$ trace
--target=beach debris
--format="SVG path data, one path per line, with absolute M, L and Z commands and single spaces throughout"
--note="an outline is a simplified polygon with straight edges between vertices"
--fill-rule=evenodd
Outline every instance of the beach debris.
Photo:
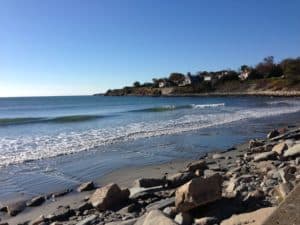
M 119 186 L 114 183 L 112 183 L 100 188 L 99 188 L 94 192 L 90 198 L 89 202 L 96 208 L 101 211 L 118 207 L 124 202 L 128 200 L 129 194 L 130 194 L 128 189 L 121 190 Z
M 45 197 L 43 196 L 38 196 L 33 198 L 25 204 L 29 207 L 33 207 L 38 206 L 44 203 L 45 201 Z
M 222 192 L 222 178 L 220 174 L 216 174 L 212 176 L 207 178 L 195 178 L 180 187 L 176 190 L 175 199 L 175 205 L 178 211 L 183 212 L 189 211 L 189 210 L 197 207 L 217 200 L 221 198 Z
M 95 188 L 94 183 L 93 181 L 87 181 L 89 182 L 82 183 L 77 189 L 78 192 L 89 191 L 94 189 Z

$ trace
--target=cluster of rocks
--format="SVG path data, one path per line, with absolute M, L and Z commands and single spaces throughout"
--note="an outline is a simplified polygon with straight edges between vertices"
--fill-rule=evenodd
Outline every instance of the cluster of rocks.
M 233 148 L 221 153 L 209 154 L 190 164 L 176 174 L 167 174 L 161 178 L 142 178 L 135 181 L 131 189 L 126 188 L 122 189 L 116 184 L 112 183 L 96 189 L 93 193 L 76 206 L 61 206 L 55 211 L 46 215 L 42 215 L 35 220 L 22 223 L 34 225 L 60 224 L 81 225 L 119 225 L 193 225 L 234 224 L 230 222 L 232 214 L 240 214 L 264 208 L 278 205 L 297 184 L 300 180 L 300 129 L 286 130 L 288 129 L 272 130 L 264 140 L 251 140 L 248 145 L 237 149 Z M 27 205 L 23 204 L 13 208 L 7 206 L 1 209 L 6 211 L 13 216 L 22 211 Z M 27 202 L 28 208 L 43 204 L 46 198 L 42 196 L 38 196 Z M 78 187 L 78 192 L 89 191 L 96 188 L 93 182 L 87 182 Z M 250 224 L 257 219 L 254 217 L 244 223 Z

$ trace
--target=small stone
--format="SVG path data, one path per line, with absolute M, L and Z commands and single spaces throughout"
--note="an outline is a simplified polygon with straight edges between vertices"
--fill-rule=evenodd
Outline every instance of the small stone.
M 176 216 L 177 210 L 176 212 L 176 207 L 166 207 L 163 211 L 163 213 L 170 217 L 170 218 L 174 218 Z
M 174 221 L 180 225 L 188 225 L 192 224 L 193 220 L 190 214 L 186 212 L 182 212 L 178 214 L 175 217 Z

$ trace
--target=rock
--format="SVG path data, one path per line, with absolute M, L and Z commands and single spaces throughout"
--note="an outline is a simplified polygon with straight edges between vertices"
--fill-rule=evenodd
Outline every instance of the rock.
M 204 218 L 195 219 L 195 223 L 193 224 L 198 225 L 213 225 L 218 223 L 218 219 L 214 217 L 202 217 Z
M 170 217 L 170 218 L 174 218 L 176 215 L 177 214 L 176 207 L 166 207 L 163 211 L 163 213 Z
M 147 211 L 149 211 L 157 209 L 161 210 L 162 209 L 169 206 L 174 205 L 175 200 L 173 196 L 172 198 L 170 198 L 162 199 L 153 203 L 149 204 L 146 208 Z
M 178 211 L 182 212 L 189 211 L 189 210 L 213 201 L 217 200 L 221 198 L 222 190 L 222 178 L 218 173 L 208 178 L 195 178 L 190 181 L 177 189 L 175 196 L 175 205 Z
M 180 186 L 189 181 L 193 178 L 195 177 L 194 173 L 190 172 L 185 172 L 181 173 L 177 173 L 172 175 L 167 178 L 168 180 L 168 185 L 171 187 L 176 187 Z
M 185 212 L 180 212 L 182 213 L 177 214 L 175 217 L 174 221 L 180 225 L 188 225 L 192 224 L 193 220 L 193 219 L 189 213 Z
M 293 185 L 290 183 L 283 183 L 279 184 L 276 188 L 275 186 L 274 192 L 275 196 L 278 200 L 280 202 L 285 199 L 289 192 L 293 189 Z
M 21 202 L 10 203 L 12 204 L 7 205 L 5 210 L 10 216 L 15 216 L 21 212 L 26 208 L 26 205 L 24 201 L 19 201 Z
M 295 173 L 297 169 L 296 168 L 296 167 L 291 166 L 288 166 L 284 167 L 285 168 L 279 170 L 279 172 L 281 179 L 284 183 L 286 183 L 294 179 L 295 179 L 294 173 Z
M 68 220 L 71 216 L 75 215 L 75 214 L 74 210 L 72 210 L 68 207 L 59 207 L 55 212 L 47 216 L 46 219 L 48 219 L 52 221 L 64 221 Z
M 280 143 L 276 145 L 272 148 L 272 151 L 277 153 L 279 155 L 283 155 L 284 152 L 288 147 L 286 143 L 282 142 L 283 143 Z
M 234 215 L 229 218 L 222 221 L 220 225 L 239 225 L 237 224 L 244 225 L 260 225 L 275 211 L 276 207 L 270 207 L 266 208 L 262 208 L 258 210 L 248 213 L 244 213 L 236 215 Z
M 197 170 L 203 170 L 207 168 L 206 162 L 204 160 L 201 160 L 188 164 L 186 170 L 191 172 L 195 172 Z
M 212 159 L 224 159 L 225 158 L 224 155 L 217 153 L 212 155 Z
M 37 206 L 41 205 L 45 200 L 45 197 L 43 196 L 38 196 L 31 199 L 31 200 L 26 203 L 26 205 L 30 207 Z
M 76 225 L 90 225 L 94 223 L 92 222 L 95 222 L 98 217 L 97 215 L 91 215 L 89 216 L 83 220 L 77 223 Z
M 148 213 L 148 214 L 145 218 L 143 225 L 178 225 L 171 219 L 164 215 L 161 211 L 157 210 L 153 210 Z
M 231 178 L 229 181 L 227 186 L 225 190 L 226 190 L 227 193 L 233 193 L 235 189 L 237 186 L 237 179 L 235 178 Z
M 146 188 L 150 187 L 163 186 L 166 184 L 166 179 L 152 178 L 139 178 L 141 179 L 137 179 L 134 183 L 134 186 L 138 187 L 142 187 Z
M 262 141 L 254 140 L 255 139 L 249 141 L 249 149 L 256 147 L 263 146 L 264 144 Z
M 93 208 L 92 204 L 88 202 L 85 202 L 83 203 L 78 206 L 74 208 L 74 210 L 79 211 L 81 213 L 85 211 L 85 210 L 89 210 Z
M 99 210 L 103 211 L 109 209 L 116 208 L 114 207 L 119 207 L 124 201 L 128 200 L 129 194 L 129 189 L 122 191 L 117 184 L 112 183 L 100 188 L 99 188 L 94 192 L 90 198 L 89 202 L 96 208 Z
M 267 138 L 270 139 L 271 139 L 279 135 L 280 135 L 279 131 L 275 129 L 271 131 L 267 134 Z
M 272 151 L 270 152 L 266 152 L 258 154 L 254 156 L 254 161 L 256 162 L 270 160 L 275 159 L 277 154 L 277 153 Z
M 30 224 L 31 225 L 38 225 L 46 221 L 45 217 L 43 216 L 45 215 L 40 215 L 39 217 L 33 220 Z
M 284 157 L 294 157 L 300 155 L 300 144 L 297 144 L 292 147 L 288 149 L 284 152 Z
M 91 181 L 84 183 L 80 185 L 77 189 L 78 192 L 89 191 L 94 189 L 95 187 L 93 182 Z
M 58 191 L 60 192 L 55 192 L 51 194 L 52 198 L 62 197 L 63 196 L 73 191 L 71 190 L 73 189 L 65 189 L 67 190 Z
M 134 225 L 137 221 L 137 219 L 133 218 L 135 219 L 130 219 L 123 221 L 117 221 L 113 222 L 105 223 L 105 225 Z

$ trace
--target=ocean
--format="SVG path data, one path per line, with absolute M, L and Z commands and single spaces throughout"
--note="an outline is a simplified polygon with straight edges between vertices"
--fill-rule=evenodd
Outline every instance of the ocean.
M 300 121 L 300 98 L 242 97 L 117 97 L 95 96 L 73 96 L 71 97 L 46 97 L 0 98 L 0 201 L 21 195 L 30 196 L 47 193 L 59 189 L 75 186 L 84 181 L 95 179 L 114 170 L 130 166 L 140 166 L 171 161 L 181 159 L 196 158 L 207 152 L 225 149 L 254 137 L 262 137 L 271 128 L 289 125 Z

